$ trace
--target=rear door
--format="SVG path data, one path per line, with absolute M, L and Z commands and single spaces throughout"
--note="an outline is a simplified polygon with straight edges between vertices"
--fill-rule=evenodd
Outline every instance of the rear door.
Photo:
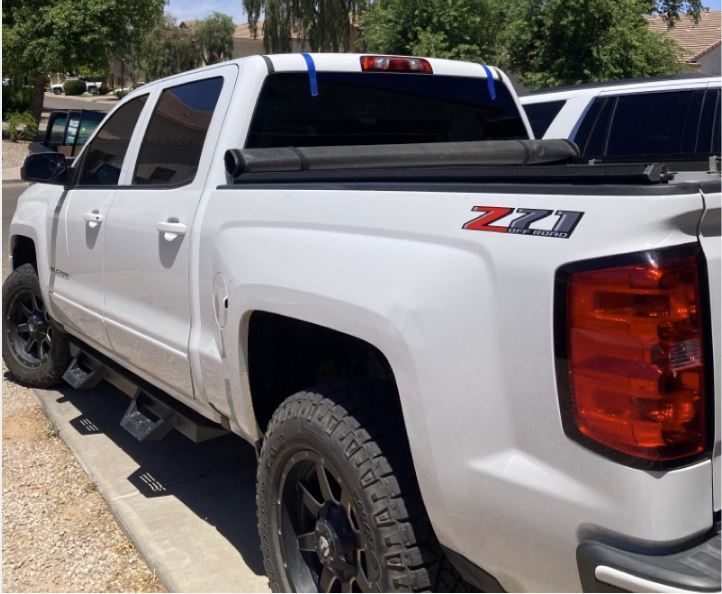
M 107 221 L 105 255 L 105 325 L 114 352 L 136 371 L 149 377 L 166 391 L 181 397 L 192 397 L 193 393 L 188 355 L 188 342 L 190 329 L 189 268 L 191 245 L 198 239 L 194 236 L 193 221 L 212 159 L 223 156 L 213 154 L 238 70 L 236 65 L 227 65 L 171 80 L 154 91 L 152 110 L 144 133 L 132 150 L 134 163 L 118 191 Z

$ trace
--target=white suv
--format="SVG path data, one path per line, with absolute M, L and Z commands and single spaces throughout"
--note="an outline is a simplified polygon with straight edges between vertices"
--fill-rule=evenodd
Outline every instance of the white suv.
M 580 85 L 551 92 L 539 92 L 520 98 L 536 138 L 569 138 L 578 144 L 582 156 L 599 158 L 612 157 L 617 161 L 626 157 L 634 158 L 645 157 L 684 161 L 698 160 L 707 156 L 720 154 L 720 77 L 705 77 L 693 76 L 643 82 L 638 81 L 607 84 Z

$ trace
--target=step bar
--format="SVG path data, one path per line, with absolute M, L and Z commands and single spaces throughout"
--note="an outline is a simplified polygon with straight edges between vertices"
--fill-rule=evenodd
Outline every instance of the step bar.
M 88 389 L 94 387 L 104 379 L 132 399 L 129 406 L 120 422 L 121 426 L 140 441 L 150 441 L 163 439 L 173 428 L 197 444 L 230 433 L 226 428 L 204 417 L 194 410 L 154 387 L 88 346 L 73 339 L 70 344 L 70 351 L 73 358 L 63 378 L 74 389 Z

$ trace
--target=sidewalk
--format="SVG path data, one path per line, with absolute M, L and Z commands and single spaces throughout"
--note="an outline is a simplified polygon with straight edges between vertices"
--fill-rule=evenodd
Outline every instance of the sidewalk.
M 197 445 L 174 431 L 161 441 L 140 443 L 119 426 L 119 422 L 130 400 L 109 385 L 85 391 L 66 389 L 55 391 L 35 390 L 45 412 L 92 481 L 96 483 L 118 522 L 168 590 L 174 592 L 268 592 L 268 581 L 264 574 L 255 518 L 255 454 L 252 447 L 233 434 Z
M 5 168 L 2 169 L 2 183 L 20 182 L 21 180 L 20 174 L 21 166 Z

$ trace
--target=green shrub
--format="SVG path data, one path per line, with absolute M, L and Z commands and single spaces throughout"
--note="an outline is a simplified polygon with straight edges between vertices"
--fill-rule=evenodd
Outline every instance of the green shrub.
M 33 140 L 36 136 L 38 132 L 38 125 L 31 113 L 27 111 L 23 113 L 15 112 L 8 114 L 6 119 L 7 123 L 9 138 L 11 141 L 16 142 L 21 139 L 26 140 Z
M 32 109 L 33 90 L 30 86 L 11 85 L 3 87 L 2 96 L 2 111 L 3 119 L 6 119 L 6 115 L 15 112 L 24 112 Z
M 104 83 L 102 83 L 98 89 L 98 94 L 100 95 L 104 95 L 108 94 L 111 90 L 109 86 Z
M 84 81 L 80 80 L 70 79 L 72 80 L 66 80 L 63 85 L 63 89 L 66 96 L 67 95 L 73 96 L 82 95 L 86 90 L 86 85 Z
M 121 88 L 118 88 L 114 90 L 114 95 L 119 99 L 123 99 L 121 98 L 125 97 L 128 93 L 129 92 Z

